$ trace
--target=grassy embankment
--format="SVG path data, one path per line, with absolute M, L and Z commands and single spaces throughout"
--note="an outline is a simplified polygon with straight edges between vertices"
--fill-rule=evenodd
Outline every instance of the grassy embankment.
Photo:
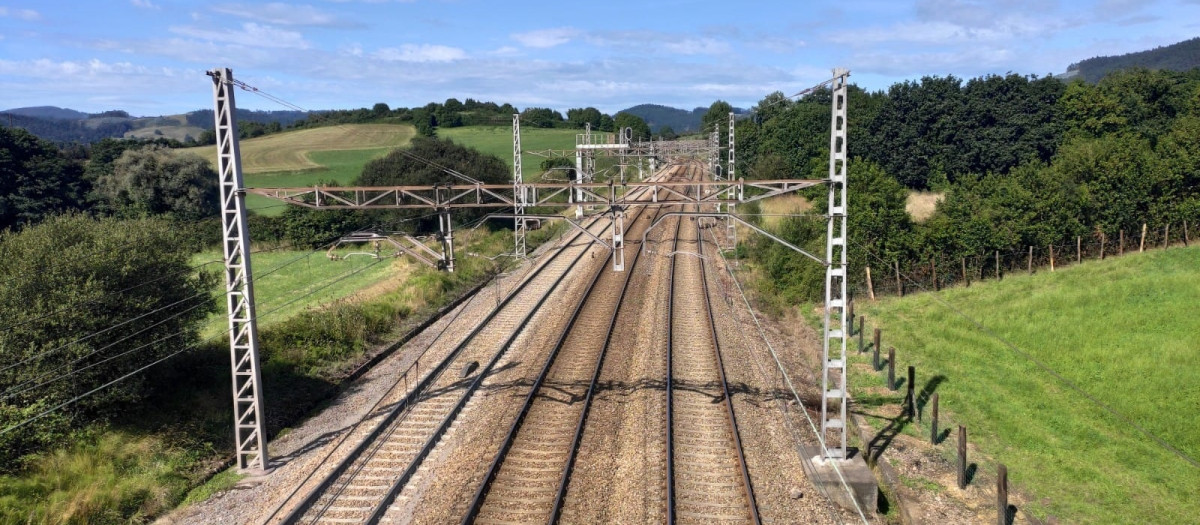
M 1035 358 L 1094 398 L 1192 458 L 1200 458 L 1200 436 L 1195 423 L 1200 414 L 1200 392 L 1196 380 L 1200 325 L 1194 302 L 1200 294 L 1200 247 L 1159 250 L 1059 269 L 977 283 L 971 286 L 859 304 L 870 325 L 883 328 L 885 346 L 897 347 L 897 376 L 906 365 L 916 366 L 918 392 L 932 389 L 940 394 L 944 429 L 960 423 L 968 427 L 972 442 L 989 457 L 979 465 L 980 472 L 995 472 L 995 462 L 1007 464 L 1011 482 L 1036 500 L 1026 510 L 1043 517 L 1049 514 L 1072 523 L 1138 522 L 1143 523 L 1185 523 L 1200 515 L 1200 470 L 1033 363 Z M 904 391 L 888 392 L 885 374 L 871 373 L 868 354 L 856 355 L 852 384 L 860 407 L 870 416 L 873 407 L 897 403 Z M 996 334 L 989 335 L 934 298 L 970 316 Z M 928 425 L 908 425 L 903 432 L 924 437 Z M 940 447 L 949 456 L 954 448 L 952 437 Z M 1000 338 L 1012 343 L 1029 357 L 1005 345 Z M 889 421 L 869 417 L 878 428 Z

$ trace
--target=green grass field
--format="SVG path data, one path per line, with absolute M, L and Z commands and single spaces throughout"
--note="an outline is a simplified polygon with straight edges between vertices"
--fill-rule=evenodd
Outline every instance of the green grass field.
M 471 147 L 485 153 L 494 155 L 504 160 L 511 167 L 513 163 L 513 147 L 512 128 L 500 126 L 473 126 L 454 128 L 438 128 L 438 137 L 450 139 L 459 144 Z M 529 181 L 541 174 L 540 165 L 544 158 L 528 152 L 554 149 L 563 150 L 573 150 L 575 146 L 575 136 L 582 130 L 572 129 L 552 129 L 523 126 L 521 132 L 523 176 Z
M 967 425 L 974 444 L 995 461 L 1008 465 L 1011 482 L 1038 501 L 1027 508 L 1039 516 L 1054 515 L 1068 523 L 1186 523 L 1200 515 L 1200 470 L 1118 418 L 934 299 L 941 298 L 1103 403 L 1192 458 L 1200 458 L 1200 383 L 1197 379 L 1200 321 L 1195 304 L 1200 291 L 1200 247 L 1154 251 L 1006 279 L 859 306 L 871 325 L 883 328 L 883 347 L 897 347 L 897 376 L 905 366 L 916 365 L 918 390 L 933 388 L 939 393 L 945 429 L 945 411 L 954 423 Z M 866 355 L 855 354 L 857 372 L 850 377 L 861 407 L 898 397 L 884 390 L 885 374 L 871 373 Z M 927 425 L 908 425 L 906 433 L 924 435 Z M 953 449 L 953 438 L 942 444 L 943 452 Z M 979 469 L 994 473 L 995 466 L 987 463 Z
M 354 256 L 338 261 L 329 261 L 324 252 L 280 250 L 251 254 L 251 262 L 254 275 L 256 305 L 260 329 L 285 320 L 306 308 L 318 306 L 345 298 L 384 280 L 399 280 L 407 276 L 415 264 L 403 259 L 381 259 L 377 261 L 367 256 Z M 223 301 L 218 309 L 206 322 L 201 336 L 207 337 L 219 335 L 228 329 Z M 193 256 L 193 264 L 200 264 L 222 259 L 218 251 L 207 251 Z M 220 271 L 220 262 L 204 267 L 212 271 Z M 343 257 L 357 250 L 343 249 L 337 252 Z M 224 286 L 223 281 L 213 293 L 220 294 Z

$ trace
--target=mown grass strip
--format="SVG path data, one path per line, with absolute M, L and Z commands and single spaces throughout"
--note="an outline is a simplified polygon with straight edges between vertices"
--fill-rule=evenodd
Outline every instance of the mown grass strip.
M 1009 465 L 1011 482 L 1040 499 L 1032 510 L 1080 523 L 1101 523 L 1132 518 L 1149 523 L 1182 523 L 1193 519 L 1200 511 L 1195 489 L 1200 486 L 1200 470 L 1073 389 L 926 293 L 870 304 L 861 300 L 859 311 L 867 316 L 869 327 L 884 328 L 884 345 L 898 348 L 898 365 L 916 365 L 918 389 L 936 382 L 943 410 L 942 427 L 950 428 L 947 418 L 970 427 L 974 442 L 995 460 Z M 1200 248 L 1176 248 L 1088 263 L 1051 273 L 1047 271 L 943 291 L 935 295 L 1058 373 L 1096 399 L 1193 458 L 1200 458 L 1200 434 L 1195 431 L 1195 418 L 1200 415 L 1200 388 L 1196 388 L 1196 349 L 1200 347 L 1200 317 L 1195 315 L 1195 298 L 1200 295 Z M 862 372 L 851 375 L 853 388 L 862 395 L 897 402 L 904 392 L 886 393 L 884 374 Z M 909 425 L 904 431 L 921 438 L 927 429 L 922 425 Z M 869 353 L 854 356 L 861 370 L 869 370 Z

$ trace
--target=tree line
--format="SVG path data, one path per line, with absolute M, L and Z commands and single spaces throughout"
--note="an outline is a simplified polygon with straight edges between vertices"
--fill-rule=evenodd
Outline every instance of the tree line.
M 850 251 L 852 272 L 861 275 L 864 265 L 883 261 L 914 265 L 935 255 L 955 260 L 1031 246 L 1073 243 L 1077 237 L 1137 231 L 1144 222 L 1160 227 L 1200 217 L 1200 69 L 1187 72 L 1132 70 L 1113 74 L 1094 84 L 1015 75 L 982 77 L 963 82 L 955 77 L 928 77 L 871 93 L 851 87 L 849 95 Z M 752 118 L 738 123 L 738 155 L 750 179 L 789 176 L 824 178 L 828 172 L 829 91 L 794 102 L 777 92 L 758 103 Z M 779 248 L 765 244 L 753 251 L 790 300 L 817 299 L 824 283 L 820 273 Z M 789 240 L 820 251 L 825 241 L 821 217 L 795 217 L 783 221 L 781 233 Z M 935 190 L 943 194 L 932 217 L 918 224 L 904 211 L 909 190 Z M 823 194 L 810 194 L 820 214 L 826 205 Z

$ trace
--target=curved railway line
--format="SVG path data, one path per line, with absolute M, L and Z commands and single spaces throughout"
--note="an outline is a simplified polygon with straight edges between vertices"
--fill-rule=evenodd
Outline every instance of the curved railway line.
M 319 482 L 305 484 L 276 510 L 288 514 L 268 519 L 268 523 L 363 523 L 427 521 L 432 517 L 411 514 L 425 489 L 419 479 L 437 474 L 442 458 L 454 457 L 458 439 L 444 439 L 457 420 L 478 419 L 458 416 L 482 397 L 484 410 L 503 409 L 492 421 L 497 436 L 478 443 L 450 486 L 458 501 L 433 514 L 436 522 L 503 524 L 574 522 L 581 493 L 571 483 L 581 457 L 591 465 L 616 453 L 611 448 L 582 445 L 595 398 L 599 397 L 609 349 L 631 344 L 618 336 L 618 317 L 646 311 L 627 295 L 633 281 L 649 280 L 648 263 L 661 278 L 656 284 L 667 307 L 651 337 L 664 343 L 648 357 L 653 380 L 646 407 L 662 407 L 644 429 L 651 437 L 643 459 L 651 463 L 646 488 L 660 494 L 646 501 L 648 518 L 669 523 L 762 523 L 726 378 L 704 263 L 706 250 L 698 218 L 659 218 L 666 211 L 684 211 L 682 206 L 660 201 L 660 205 L 641 207 L 628 220 L 627 238 L 640 239 L 648 228 L 661 222 L 670 229 L 664 234 L 669 260 L 651 264 L 642 260 L 646 247 L 635 240 L 627 272 L 612 272 L 607 263 L 608 250 L 579 231 L 539 264 L 465 336 L 436 339 L 424 352 L 426 362 L 437 362 L 412 386 L 404 375 L 337 447 L 339 461 L 318 467 Z M 506 357 L 515 342 L 557 289 L 571 297 L 554 300 L 568 317 L 543 336 L 537 347 L 521 351 L 523 357 Z M 661 174 L 667 178 L 702 177 L 703 167 L 688 165 Z M 587 268 L 587 281 L 566 289 L 567 275 Z M 598 237 L 612 225 L 599 217 L 585 227 Z M 491 389 L 515 387 L 517 394 L 491 399 Z M 516 377 L 506 371 L 514 359 L 525 361 Z M 597 251 L 604 255 L 599 265 L 593 259 Z
M 556 522 L 560 516 L 572 469 L 607 352 L 611 344 L 616 321 L 643 250 L 640 243 L 633 254 L 629 271 L 618 273 L 602 268 L 594 274 L 583 299 L 577 305 L 530 391 L 462 520 L 463 524 L 475 523 L 496 524 Z M 651 221 L 638 220 L 651 209 L 643 208 L 632 218 L 627 236 L 638 237 Z
M 440 361 L 412 390 L 382 413 L 372 417 L 379 422 L 359 438 L 359 444 L 312 490 L 283 518 L 283 523 L 365 523 L 378 521 L 481 384 L 530 318 L 595 244 L 580 231 L 562 248 L 536 268 L 460 343 L 439 341 L 429 350 Z M 604 230 L 608 227 L 596 219 L 588 228 Z
M 354 438 L 359 443 L 340 462 L 283 517 L 282 523 L 378 523 L 437 444 L 534 315 L 571 272 L 597 245 L 582 232 L 577 232 L 564 246 L 536 268 L 481 322 L 458 344 L 438 340 L 428 351 L 439 361 L 412 389 L 385 409 L 374 413 Z M 594 276 L 593 288 L 605 275 L 607 281 L 628 277 L 631 272 L 609 272 L 602 263 Z M 596 236 L 612 226 L 598 218 L 586 227 Z M 619 299 L 609 309 L 615 312 Z
M 666 395 L 667 497 L 667 523 L 761 523 L 744 455 L 717 337 L 703 261 L 703 244 L 697 221 L 680 218 L 677 222 L 670 281 Z

